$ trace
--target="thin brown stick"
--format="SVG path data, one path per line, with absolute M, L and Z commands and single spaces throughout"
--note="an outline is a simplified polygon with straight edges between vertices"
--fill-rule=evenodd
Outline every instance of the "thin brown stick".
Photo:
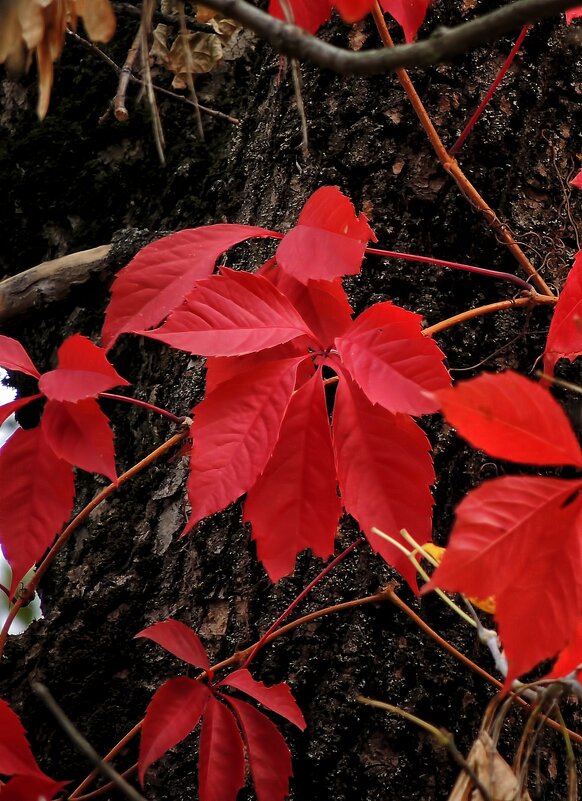
M 545 295 L 536 294 L 525 297 L 501 301 L 473 308 L 443 320 L 422 330 L 424 336 L 431 336 L 442 331 L 474 318 L 507 309 L 525 307 L 537 304 L 552 305 L 556 303 L 558 298 Z
M 490 226 L 500 238 L 526 273 L 532 278 L 532 282 L 537 286 L 541 293 L 553 297 L 553 293 L 516 241 L 507 225 L 501 221 L 468 179 L 454 158 L 450 156 L 432 122 L 405 68 L 397 68 L 395 72 L 431 144 L 440 163 L 456 182 L 461 192 L 486 218 Z M 392 50 L 395 46 L 386 24 L 382 10 L 377 1 L 372 12 L 375 23 L 384 45 Z
M 112 782 L 108 782 L 95 790 L 83 795 L 75 795 L 75 801 L 91 801 L 96 798 L 103 796 L 111 790 L 115 788 L 115 784 Z M 138 763 L 134 763 L 131 767 L 119 774 L 124 779 L 130 778 L 138 771 Z M 94 778 L 93 774 L 90 775 Z
M 141 29 L 136 34 L 129 50 L 124 64 L 121 69 L 119 79 L 117 91 L 113 101 L 114 116 L 119 121 L 127 121 L 129 118 L 129 113 L 126 108 L 125 101 L 127 89 L 131 77 L 134 64 L 141 47 Z

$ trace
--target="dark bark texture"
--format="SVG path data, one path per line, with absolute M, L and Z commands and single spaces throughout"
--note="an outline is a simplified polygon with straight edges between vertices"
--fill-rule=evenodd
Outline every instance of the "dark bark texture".
M 198 83 L 200 101 L 240 118 L 240 127 L 205 117 L 206 142 L 198 141 L 194 119 L 186 107 L 162 97 L 159 104 L 167 140 L 167 166 L 158 163 L 146 106 L 131 89 L 128 124 L 103 116 L 117 84 L 113 71 L 74 42 L 68 42 L 57 71 L 50 113 L 41 125 L 34 119 L 35 77 L 1 82 L 0 159 L 2 241 L 0 271 L 9 276 L 47 259 L 114 241 L 108 272 L 73 290 L 67 300 L 13 322 L 3 333 L 19 337 L 42 369 L 48 369 L 62 338 L 75 332 L 98 338 L 112 276 L 142 245 L 164 232 L 220 221 L 249 223 L 287 230 L 310 193 L 323 184 L 336 184 L 370 216 L 381 246 L 518 272 L 510 255 L 440 167 L 394 75 L 351 79 L 303 66 L 303 95 L 309 131 L 309 156 L 302 155 L 300 126 L 289 73 L 268 46 L 251 41 L 236 60 L 224 64 Z M 216 660 L 254 642 L 323 565 L 309 554 L 301 555 L 294 575 L 271 586 L 258 561 L 237 504 L 201 523 L 188 538 L 178 539 L 186 514 L 184 461 L 163 459 L 100 506 L 63 551 L 40 587 L 45 618 L 10 640 L 0 675 L 0 693 L 22 716 L 42 766 L 49 774 L 78 782 L 91 770 L 30 691 L 30 681 L 43 681 L 98 752 L 106 753 L 143 715 L 154 690 L 168 677 L 187 673 L 185 666 L 152 644 L 132 637 L 145 626 L 172 616 L 195 628 Z M 288 681 L 309 723 L 304 735 L 283 725 L 293 752 L 292 800 L 309 801 L 442 800 L 449 794 L 458 770 L 430 737 L 399 718 L 357 704 L 359 693 L 390 702 L 454 733 L 460 751 L 470 748 L 493 689 L 442 650 L 390 604 L 335 614 L 300 628 L 264 649 L 254 664 L 254 674 L 266 682 Z M 459 158 L 468 175 L 512 229 L 548 282 L 559 289 L 579 245 L 575 222 L 581 201 L 568 195 L 567 179 L 580 165 L 582 68 L 571 32 L 558 20 L 537 25 Z M 436 322 L 469 307 L 513 296 L 511 286 L 434 267 L 370 258 L 347 286 L 356 312 L 387 298 Z M 550 317 L 546 309 L 509 311 L 477 319 L 437 337 L 455 377 L 512 367 L 528 374 L 541 352 Z M 412 76 L 446 144 L 451 145 L 510 50 L 511 38 Z M 134 394 L 183 415 L 203 397 L 204 362 L 126 335 L 111 354 L 117 369 L 133 383 Z M 435 490 L 435 540 L 445 543 L 454 507 L 468 489 L 490 476 L 520 470 L 469 449 L 434 417 L 422 421 L 433 443 L 438 481 Z M 396 575 L 365 546 L 352 553 L 297 611 L 301 613 L 377 591 Z M 191 737 L 150 769 L 143 793 L 152 801 L 189 801 L 197 797 L 196 739 Z M 139 460 L 172 433 L 170 424 L 141 410 L 110 405 L 121 471 Z M 566 796 L 563 743 L 557 734 L 542 731 L 530 773 L 532 795 L 549 800 Z M 404 586 L 399 592 L 434 627 L 469 656 L 493 671 L 488 653 L 437 599 L 415 600 Z M 123 21 L 108 52 L 121 64 L 136 28 L 134 20 Z M 457 4 L 437 2 L 426 30 L 463 19 Z M 239 247 L 228 262 L 251 269 L 268 250 L 265 244 Z M 510 754 L 524 728 L 524 714 L 510 713 L 503 742 Z M 80 473 L 76 506 L 79 510 L 105 482 Z M 334 23 L 321 32 L 328 41 L 347 47 L 350 29 Z M 338 538 L 338 552 L 358 535 L 354 523 L 344 519 Z M 358 28 L 365 47 L 380 45 L 370 20 Z M 115 763 L 121 771 L 136 761 L 135 741 Z M 572 707 L 568 720 L 576 727 L 580 714 Z M 255 797 L 249 786 L 240 798 Z M 479 11 L 495 7 L 482 1 Z

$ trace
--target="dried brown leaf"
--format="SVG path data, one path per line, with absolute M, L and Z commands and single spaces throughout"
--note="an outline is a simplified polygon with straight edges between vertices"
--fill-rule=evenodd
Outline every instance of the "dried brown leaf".
M 468 756 L 466 762 L 489 795 L 489 801 L 531 801 L 529 794 L 526 789 L 520 788 L 518 780 L 513 770 L 498 752 L 489 734 L 485 731 L 481 731 Z M 447 801 L 487 801 L 476 787 L 465 770 L 459 776 Z

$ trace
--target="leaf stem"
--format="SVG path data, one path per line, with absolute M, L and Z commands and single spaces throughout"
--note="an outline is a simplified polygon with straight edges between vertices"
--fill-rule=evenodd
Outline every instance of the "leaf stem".
M 160 456 L 189 436 L 189 430 L 185 430 L 173 436 L 120 476 L 116 482 L 107 486 L 92 499 L 76 516 L 62 532 L 52 546 L 32 577 L 27 583 L 19 597 L 10 610 L 0 632 L 0 658 L 2 657 L 11 624 L 20 610 L 33 596 L 40 581 L 60 551 L 77 528 L 86 520 L 93 510 L 105 500 L 123 484 L 141 472 Z
M 514 45 L 491 85 L 482 100 L 477 109 L 471 117 L 454 145 L 448 151 L 450 156 L 456 154 L 460 149 L 466 140 L 474 126 L 482 114 L 515 58 L 531 26 L 527 23 L 522 29 Z
M 184 416 L 178 416 L 162 408 L 148 402 L 131 397 L 107 392 L 98 393 L 100 398 L 123 402 L 147 409 L 150 411 L 160 414 L 173 422 L 180 425 L 184 423 L 187 418 Z
M 525 297 L 495 302 L 470 309 L 439 322 L 422 330 L 423 336 L 431 336 L 435 334 L 459 324 L 475 318 L 506 309 L 524 307 L 534 304 L 555 304 L 558 298 L 535 293 Z
M 506 224 L 501 221 L 468 179 L 454 158 L 449 155 L 424 106 L 406 70 L 398 67 L 395 72 L 432 146 L 439 161 L 447 173 L 453 178 L 463 195 L 478 209 L 484 214 L 490 225 L 498 235 L 526 273 L 532 277 L 533 282 L 542 294 L 553 297 L 553 293 L 516 241 Z M 376 2 L 372 12 L 376 26 L 385 47 L 393 49 L 394 45 L 378 2 Z
M 528 292 L 532 292 L 532 286 L 525 280 L 510 273 L 482 268 L 472 265 L 444 260 L 431 257 L 374 248 L 366 248 L 365 253 L 369 255 L 373 255 L 416 262 L 433 264 L 453 269 L 480 274 L 493 279 L 502 280 L 511 283 Z

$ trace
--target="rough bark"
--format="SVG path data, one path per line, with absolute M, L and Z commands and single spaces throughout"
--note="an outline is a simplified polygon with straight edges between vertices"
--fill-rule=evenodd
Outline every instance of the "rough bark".
M 69 44 L 59 67 L 51 111 L 42 126 L 34 120 L 34 84 L 4 80 L 0 138 L 1 216 L 5 232 L 0 264 L 6 275 L 48 259 L 113 241 L 108 278 L 141 246 L 162 231 L 224 220 L 285 229 L 292 225 L 303 202 L 321 184 L 337 184 L 370 216 L 381 245 L 513 271 L 515 264 L 438 164 L 394 76 L 346 79 L 308 66 L 301 69 L 311 152 L 304 158 L 290 77 L 267 46 L 251 44 L 239 59 L 222 67 L 200 84 L 201 100 L 243 120 L 239 129 L 205 119 L 206 143 L 197 142 L 193 117 L 169 100 L 159 102 L 168 140 L 167 167 L 158 165 L 146 111 L 136 105 L 127 125 L 99 119 L 115 91 L 115 76 L 79 48 Z M 0 692 L 22 715 L 45 770 L 78 783 L 90 769 L 59 732 L 28 686 L 41 679 L 92 744 L 103 754 L 142 717 L 152 692 L 166 677 L 185 673 L 184 666 L 151 644 L 131 639 L 145 625 L 172 616 L 194 627 L 217 660 L 254 641 L 322 567 L 309 553 L 300 557 L 294 576 L 271 586 L 257 561 L 237 504 L 201 524 L 187 539 L 178 539 L 185 518 L 184 463 L 161 461 L 99 508 L 64 551 L 42 585 L 44 619 L 10 641 L 0 677 Z M 309 724 L 305 735 L 286 729 L 294 759 L 293 799 L 317 801 L 396 798 L 427 801 L 446 798 L 458 771 L 431 739 L 402 720 L 356 704 L 359 693 L 389 701 L 453 732 L 462 752 L 470 748 L 492 689 L 441 650 L 395 609 L 388 604 L 337 614 L 299 629 L 265 649 L 255 662 L 256 675 L 267 682 L 288 680 Z M 580 149 L 581 68 L 563 22 L 544 23 L 530 33 L 520 56 L 459 158 L 471 177 L 512 228 L 548 281 L 560 287 L 578 243 L 565 183 Z M 356 311 L 387 297 L 435 322 L 468 307 L 511 296 L 511 289 L 474 276 L 371 258 L 348 286 Z M 456 377 L 469 374 L 478 366 L 530 370 L 541 350 L 549 312 L 509 311 L 476 320 L 438 337 Z M 134 384 L 135 395 L 184 414 L 203 396 L 204 363 L 137 338 L 124 337 L 112 355 L 117 369 Z M 412 77 L 449 146 L 510 49 L 509 39 Z M 13 321 L 3 332 L 20 338 L 45 370 L 62 338 L 76 331 L 97 337 L 107 299 L 107 282 L 102 273 L 44 312 Z M 466 491 L 494 472 L 516 470 L 468 449 L 435 418 L 424 421 L 434 446 L 437 473 L 435 539 L 445 541 L 454 506 Z M 302 612 L 376 591 L 395 575 L 376 556 L 361 547 L 300 607 Z M 120 470 L 134 463 L 170 434 L 170 425 L 140 410 L 109 406 L 115 428 Z M 148 799 L 180 801 L 196 797 L 196 747 L 192 738 L 151 768 L 145 790 Z M 403 588 L 401 595 L 456 646 L 491 670 L 488 655 L 432 597 L 420 604 Z M 563 749 L 557 734 L 543 734 L 537 779 L 540 798 L 562 798 L 565 792 Z M 95 495 L 101 480 L 78 475 L 77 509 Z M 437 3 L 430 25 L 458 22 L 461 12 Z M 125 22 L 111 51 L 120 63 L 134 31 Z M 236 263 L 254 265 L 265 245 L 237 249 Z M 524 716 L 512 713 L 505 739 L 514 744 L 522 731 Z M 322 34 L 335 44 L 347 45 L 348 29 L 330 25 Z M 356 537 L 355 525 L 345 520 L 338 538 L 338 550 Z M 135 742 L 117 763 L 121 770 L 136 761 Z M 370 22 L 361 27 L 369 45 L 379 46 Z

